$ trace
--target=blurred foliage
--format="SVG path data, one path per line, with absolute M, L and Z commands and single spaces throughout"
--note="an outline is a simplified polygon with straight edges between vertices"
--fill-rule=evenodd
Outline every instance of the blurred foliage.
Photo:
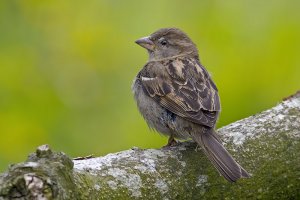
M 167 140 L 156 134 L 150 134 L 146 124 L 138 112 L 131 91 L 132 79 L 147 60 L 146 51 L 134 44 L 134 40 L 151 33 L 161 27 L 178 27 L 186 31 L 198 46 L 201 60 L 210 72 L 218 86 L 222 102 L 222 111 L 218 126 L 222 126 L 239 119 L 256 113 L 272 106 L 300 88 L 300 11 L 300 1 L 293 0 L 255 1 L 228 1 L 218 0 L 186 1 L 167 1 L 107 0 L 76 1 L 2 0 L 0 4 L 0 171 L 4 170 L 9 163 L 19 162 L 38 145 L 47 143 L 57 150 L 61 150 L 74 157 L 89 154 L 101 155 L 137 146 L 142 148 L 161 147 Z

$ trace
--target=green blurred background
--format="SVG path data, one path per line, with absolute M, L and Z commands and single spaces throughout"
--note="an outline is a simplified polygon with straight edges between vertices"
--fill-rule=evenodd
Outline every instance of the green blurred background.
M 166 144 L 166 138 L 150 132 L 137 110 L 131 91 L 132 79 L 147 60 L 147 52 L 133 42 L 140 37 L 145 36 L 162 27 L 178 27 L 186 31 L 198 46 L 201 60 L 211 73 L 219 88 L 222 105 L 222 111 L 218 126 L 219 127 L 276 105 L 282 98 L 291 94 L 300 88 L 300 1 L 284 0 L 263 1 L 217 0 L 187 1 L 159 0 L 144 1 L 102 0 L 80 1 L 2 0 L 0 4 L 0 171 L 6 170 L 8 164 L 23 161 L 28 153 L 34 151 L 37 146 L 46 143 L 56 150 L 63 151 L 73 157 L 91 154 L 100 155 L 123 150 L 135 146 L 142 148 L 156 148 Z

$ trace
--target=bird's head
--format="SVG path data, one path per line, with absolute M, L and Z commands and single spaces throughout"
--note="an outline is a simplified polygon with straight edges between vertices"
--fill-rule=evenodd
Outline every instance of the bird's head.
M 147 49 L 149 54 L 149 61 L 156 60 L 161 60 L 175 57 L 180 56 L 194 57 L 198 58 L 198 51 L 196 46 L 188 36 L 184 32 L 177 28 L 162 28 L 148 36 L 134 41 L 141 46 Z

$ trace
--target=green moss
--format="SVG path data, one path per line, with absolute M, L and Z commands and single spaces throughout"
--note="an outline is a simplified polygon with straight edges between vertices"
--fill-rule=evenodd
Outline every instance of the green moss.
M 220 178 L 216 178 L 212 182 L 209 178 L 209 189 L 202 198 L 209 199 L 213 198 L 220 199 L 295 199 L 300 196 L 300 183 L 299 179 L 300 175 L 300 144 L 299 139 L 292 138 L 285 133 L 278 134 L 267 136 L 263 136 L 256 140 L 250 140 L 243 145 L 245 149 L 249 149 L 247 160 L 241 160 L 244 167 L 254 174 L 251 179 L 242 179 L 237 182 L 232 184 L 223 182 Z
M 164 198 L 173 199 L 297 199 L 300 195 L 300 139 L 292 136 L 287 132 L 281 132 L 277 131 L 271 134 L 262 134 L 258 137 L 250 139 L 246 139 L 242 147 L 230 146 L 234 144 L 229 142 L 229 149 L 233 155 L 245 169 L 252 173 L 252 177 L 248 179 L 242 179 L 235 183 L 230 183 L 220 176 L 208 160 L 201 150 L 195 152 L 196 145 L 193 143 L 187 143 L 186 150 L 174 152 L 163 151 L 165 156 L 155 158 L 152 171 L 147 168 L 144 170 L 137 168 L 138 160 L 129 160 L 124 157 L 124 160 L 118 160 L 114 169 L 124 170 L 125 176 L 120 179 L 110 173 L 111 167 L 103 168 L 99 171 L 73 171 L 73 163 L 67 156 L 61 153 L 43 152 L 39 152 L 30 156 L 27 162 L 11 166 L 6 176 L 1 175 L 0 180 L 0 197 L 7 198 L 17 194 L 26 194 L 27 190 L 24 181 L 24 175 L 33 172 L 46 184 L 42 193 L 50 199 L 107 199 L 108 196 L 111 199 L 160 199 Z M 123 182 L 130 175 L 134 175 L 139 177 L 141 181 L 140 188 L 134 188 L 140 192 L 141 196 L 133 197 L 132 192 L 133 188 L 131 188 Z M 165 159 L 168 154 L 173 155 Z M 112 181 L 116 184 L 111 186 Z M 48 177 L 52 177 L 50 182 Z

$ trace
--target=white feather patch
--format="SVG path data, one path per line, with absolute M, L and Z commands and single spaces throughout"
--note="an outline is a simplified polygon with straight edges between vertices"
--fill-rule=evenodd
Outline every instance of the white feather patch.
M 155 79 L 156 78 L 145 77 L 141 76 L 142 81 L 150 81 Z

